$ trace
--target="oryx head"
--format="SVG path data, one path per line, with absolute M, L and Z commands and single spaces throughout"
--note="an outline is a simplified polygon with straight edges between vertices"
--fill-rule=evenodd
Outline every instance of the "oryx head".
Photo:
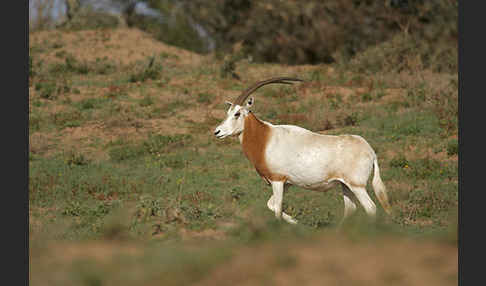
M 288 84 L 293 84 L 289 81 L 302 81 L 301 79 L 285 77 L 280 77 L 276 78 L 273 78 L 255 83 L 255 84 L 244 91 L 242 93 L 233 103 L 226 101 L 226 103 L 230 105 L 225 119 L 220 125 L 216 127 L 214 134 L 219 138 L 224 138 L 228 136 L 235 135 L 239 135 L 243 131 L 244 127 L 244 121 L 245 117 L 249 114 L 251 108 L 254 102 L 254 98 L 249 96 L 255 91 L 259 88 L 267 84 L 275 83 Z

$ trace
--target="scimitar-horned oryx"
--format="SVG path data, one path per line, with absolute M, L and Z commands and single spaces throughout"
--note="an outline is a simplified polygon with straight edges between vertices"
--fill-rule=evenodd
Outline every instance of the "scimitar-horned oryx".
M 267 202 L 268 208 L 274 212 L 277 218 L 281 218 L 290 223 L 296 223 L 295 219 L 282 211 L 282 202 L 284 193 L 291 184 L 306 189 L 320 191 L 325 191 L 338 184 L 342 186 L 344 201 L 344 213 L 341 223 L 356 210 L 355 200 L 359 202 L 370 217 L 375 218 L 376 206 L 369 196 L 366 190 L 367 181 L 374 168 L 374 173 L 372 184 L 376 196 L 387 213 L 391 210 L 388 200 L 386 189 L 381 179 L 376 154 L 369 144 L 361 137 L 357 135 L 342 135 L 338 136 L 318 134 L 294 125 L 275 125 L 257 118 L 250 110 L 254 103 L 254 98 L 249 96 L 260 87 L 271 83 L 290 84 L 294 81 L 303 81 L 297 78 L 283 77 L 278 77 L 258 82 L 242 92 L 240 96 L 232 103 L 227 102 L 230 106 L 225 120 L 214 130 L 214 135 L 220 139 L 233 135 L 238 137 L 243 149 L 244 154 L 253 165 L 258 173 L 273 188 L 273 194 Z

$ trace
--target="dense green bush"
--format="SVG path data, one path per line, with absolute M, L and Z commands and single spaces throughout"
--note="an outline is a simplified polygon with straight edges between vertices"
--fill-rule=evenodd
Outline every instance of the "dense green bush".
M 366 64 L 372 64 L 372 69 L 388 69 L 402 70 L 414 65 L 412 56 L 419 56 L 419 63 L 425 68 L 430 68 L 437 71 L 457 72 L 457 0 L 443 1 L 439 0 L 381 1 L 363 1 L 359 0 L 297 1 L 265 0 L 260 1 L 238 0 L 196 0 L 192 1 L 146 0 L 147 4 L 161 13 L 166 20 L 138 16 L 133 13 L 127 13 L 127 23 L 151 32 L 162 41 L 198 52 L 207 52 L 207 41 L 199 36 L 195 24 L 199 25 L 208 31 L 218 51 L 231 52 L 236 44 L 240 44 L 244 54 L 260 62 L 275 62 L 291 64 L 345 62 L 362 51 L 369 50 L 352 64 L 359 70 Z M 378 44 L 386 42 L 383 47 Z
M 188 11 L 215 36 L 220 49 L 229 49 L 234 43 L 242 43 L 245 53 L 252 55 L 255 60 L 296 64 L 307 63 L 330 62 L 337 60 L 346 60 L 369 47 L 391 38 L 400 31 L 414 36 L 406 47 L 413 51 L 413 45 L 419 45 L 422 50 L 421 56 L 425 66 L 440 63 L 435 68 L 439 70 L 458 69 L 453 63 L 457 57 L 457 1 L 425 1 L 421 0 L 403 1 L 371 1 L 349 0 L 321 1 L 288 1 L 272 0 L 256 1 L 241 0 L 237 1 L 223 0 L 208 1 L 202 0 L 188 2 Z M 442 61 L 445 66 L 439 66 Z

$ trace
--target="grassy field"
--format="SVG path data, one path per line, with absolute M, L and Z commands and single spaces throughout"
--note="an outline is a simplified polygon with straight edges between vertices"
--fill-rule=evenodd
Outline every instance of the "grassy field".
M 457 120 L 458 74 L 435 73 L 419 69 L 413 73 L 390 74 L 349 72 L 341 66 L 257 64 L 245 59 L 236 62 L 234 70 L 242 80 L 226 77 L 228 62 L 212 55 L 202 56 L 166 45 L 135 29 L 120 28 L 100 30 L 30 32 L 29 39 L 29 192 L 30 285 L 227 285 L 228 281 L 240 285 L 294 285 L 298 283 L 309 285 L 457 285 L 458 137 Z M 277 124 L 295 124 L 323 134 L 357 134 L 363 136 L 376 151 L 383 181 L 387 187 L 393 211 L 388 217 L 379 205 L 377 224 L 369 223 L 361 207 L 341 228 L 336 227 L 344 211 L 340 187 L 322 194 L 291 187 L 284 197 L 284 210 L 300 222 L 295 226 L 277 221 L 265 205 L 272 192 L 246 159 L 236 138 L 217 140 L 211 132 L 225 116 L 225 100 L 234 100 L 247 85 L 274 76 L 297 76 L 307 81 L 293 86 L 267 86 L 256 92 L 254 112 L 259 118 Z M 377 201 L 369 185 L 370 196 Z

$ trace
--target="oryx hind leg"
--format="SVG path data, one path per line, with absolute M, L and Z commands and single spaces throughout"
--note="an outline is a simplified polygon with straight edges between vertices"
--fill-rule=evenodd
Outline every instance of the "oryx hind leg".
M 376 215 L 376 206 L 375 204 L 369 196 L 367 192 L 365 187 L 359 186 L 350 186 L 348 185 L 349 188 L 356 197 L 360 203 L 363 207 L 365 211 L 370 218 L 375 219 Z
M 344 184 L 341 184 L 343 193 L 344 205 L 344 213 L 339 225 L 342 225 L 346 218 L 347 218 L 355 212 L 357 207 L 354 201 L 356 201 L 356 198 L 352 191 Z

